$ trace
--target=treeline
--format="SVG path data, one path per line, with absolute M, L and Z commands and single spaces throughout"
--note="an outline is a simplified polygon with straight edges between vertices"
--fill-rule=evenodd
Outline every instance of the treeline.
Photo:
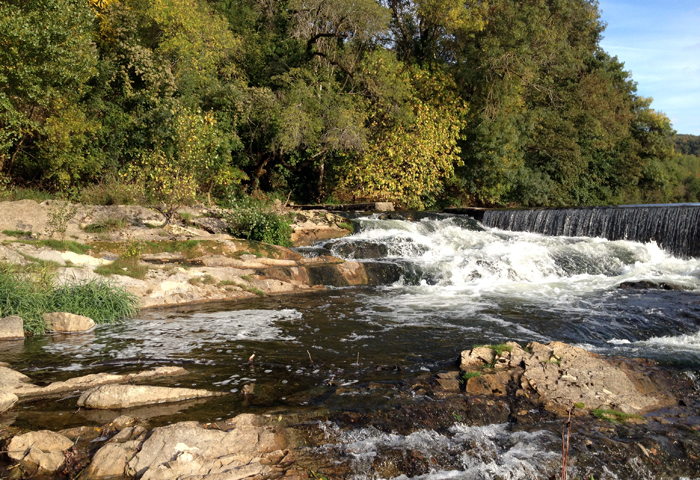
M 433 208 L 449 204 L 548 206 L 698 200 L 698 164 L 674 153 L 674 132 L 667 117 L 651 108 L 651 99 L 640 97 L 624 65 L 599 47 L 603 26 L 595 0 L 208 0 L 4 0 L 0 5 L 0 186 L 31 186 L 62 192 L 102 185 L 111 194 L 144 190 L 163 195 L 178 192 L 220 198 L 235 192 L 270 192 L 297 202 L 387 200 L 412 208 Z

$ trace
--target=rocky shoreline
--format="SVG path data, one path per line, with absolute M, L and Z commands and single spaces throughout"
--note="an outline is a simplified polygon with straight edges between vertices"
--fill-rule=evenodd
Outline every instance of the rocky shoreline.
M 147 480 L 350 478 L 368 468 L 379 478 L 422 475 L 437 468 L 462 470 L 465 451 L 429 452 L 406 441 L 407 447 L 391 442 L 360 466 L 352 450 L 357 435 L 406 439 L 429 434 L 450 439 L 468 430 L 500 429 L 502 436 L 524 434 L 548 437 L 551 444 L 566 423 L 568 412 L 574 413 L 569 469 L 571 478 L 682 478 L 693 478 L 700 469 L 700 397 L 691 377 L 645 360 L 608 358 L 559 342 L 544 344 L 533 342 L 524 347 L 515 343 L 478 347 L 462 352 L 459 369 L 408 377 L 398 382 L 330 387 L 335 395 L 361 395 L 367 403 L 371 397 L 392 398 L 377 409 L 275 408 L 261 414 L 242 414 L 233 418 L 205 423 L 190 421 L 152 427 L 147 420 L 131 414 L 138 405 L 167 403 L 222 394 L 217 392 L 147 385 L 155 380 L 187 374 L 181 367 L 163 367 L 129 375 L 94 374 L 40 387 L 29 384 L 26 376 L 5 366 L 0 368 L 2 391 L 18 395 L 19 401 L 77 393 L 79 409 L 104 409 L 113 420 L 101 425 L 88 425 L 56 431 L 25 432 L 10 426 L 0 427 L 5 459 L 1 478 L 20 479 L 42 474 L 46 478 L 139 478 Z M 547 462 L 534 466 L 523 460 L 525 468 L 533 468 L 533 478 L 553 478 L 561 464 L 561 451 L 546 454 Z M 256 395 L 256 389 L 245 389 L 237 395 Z M 466 452 L 480 448 L 475 443 Z

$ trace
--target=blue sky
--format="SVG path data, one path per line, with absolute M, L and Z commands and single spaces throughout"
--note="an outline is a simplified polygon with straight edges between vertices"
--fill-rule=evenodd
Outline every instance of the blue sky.
M 601 45 L 605 50 L 625 63 L 626 70 L 631 71 L 634 79 L 638 84 L 638 93 L 643 96 L 655 98 L 652 107 L 665 113 L 671 120 L 678 133 L 700 135 L 700 0 L 599 0 L 602 18 L 608 24 Z

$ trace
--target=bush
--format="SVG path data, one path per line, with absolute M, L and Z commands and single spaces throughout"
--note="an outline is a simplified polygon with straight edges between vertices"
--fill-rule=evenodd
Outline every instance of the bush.
M 130 317 L 138 312 L 138 299 L 127 291 L 106 281 L 94 280 L 54 287 L 53 283 L 54 277 L 52 272 L 39 266 L 19 267 L 12 265 L 0 264 L 0 317 L 15 315 L 23 317 L 25 331 L 35 334 L 45 333 L 46 327 L 42 317 L 44 313 L 61 311 L 90 317 L 97 323 L 108 323 Z
M 288 216 L 276 213 L 271 207 L 263 202 L 247 198 L 231 201 L 227 205 L 229 210 L 224 217 L 231 235 L 237 237 L 286 247 L 291 246 L 291 236 L 292 230 L 290 225 L 291 221 Z

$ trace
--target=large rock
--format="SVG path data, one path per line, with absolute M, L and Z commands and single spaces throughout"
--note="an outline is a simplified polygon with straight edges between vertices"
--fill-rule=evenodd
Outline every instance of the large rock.
M 87 317 L 64 312 L 55 312 L 53 313 L 48 313 L 43 315 L 43 319 L 49 329 L 58 332 L 66 333 L 79 332 L 83 332 L 91 330 L 95 326 L 95 322 L 92 319 Z
M 137 406 L 170 402 L 221 395 L 223 393 L 204 390 L 134 385 L 104 385 L 85 392 L 78 400 L 77 405 L 81 407 L 97 409 L 119 409 Z
M 13 407 L 16 402 L 18 401 L 18 397 L 14 394 L 9 392 L 0 392 L 0 414 L 8 410 Z
M 26 375 L 6 367 L 0 366 L 0 392 L 16 393 L 16 390 L 24 387 L 30 379 Z
M 140 451 L 129 463 L 129 473 L 138 476 L 143 475 L 142 480 L 171 480 L 189 478 L 218 478 L 235 479 L 269 473 L 271 468 L 261 459 L 287 448 L 287 443 L 283 434 L 272 427 L 260 426 L 255 415 L 241 415 L 228 422 L 235 428 L 227 432 L 204 428 L 196 422 L 183 422 L 154 429 L 151 435 L 144 443 Z
M 126 468 L 128 464 L 140 449 L 142 442 L 135 440 L 121 443 L 109 443 L 100 448 L 94 456 L 87 470 L 87 478 L 123 477 L 126 473 Z
M 59 470 L 65 463 L 65 451 L 73 446 L 73 442 L 64 436 L 54 432 L 44 430 L 42 431 L 31 432 L 21 435 L 15 436 L 9 444 L 7 448 L 7 453 L 10 459 L 22 462 L 32 467 L 38 467 L 38 469 L 48 472 L 54 472 Z
M 126 375 L 104 373 L 94 374 L 72 378 L 65 381 L 54 382 L 46 386 L 40 387 L 26 382 L 30 379 L 23 374 L 10 370 L 11 374 L 6 374 L 8 380 L 7 389 L 20 397 L 45 396 L 65 392 L 82 391 L 102 385 L 129 382 L 141 382 L 159 377 L 183 375 L 187 373 L 185 369 L 181 367 L 168 366 Z M 3 387 L 3 370 L 0 370 L 0 387 Z
M 0 340 L 13 339 L 23 339 L 24 337 L 23 321 L 21 317 L 17 316 L 11 316 L 0 319 Z
M 509 385 L 524 392 L 536 393 L 547 409 L 557 413 L 566 413 L 574 404 L 583 405 L 583 411 L 601 408 L 613 409 L 630 414 L 639 414 L 673 404 L 675 400 L 668 395 L 665 375 L 639 363 L 624 364 L 561 342 L 552 342 L 546 345 L 532 341 L 525 350 L 515 343 L 508 343 L 510 350 L 504 350 L 499 356 L 493 349 L 481 347 L 462 352 L 461 369 L 471 371 L 488 366 L 502 371 L 484 370 L 481 376 L 472 377 L 467 381 L 466 392 L 470 394 L 505 395 Z

